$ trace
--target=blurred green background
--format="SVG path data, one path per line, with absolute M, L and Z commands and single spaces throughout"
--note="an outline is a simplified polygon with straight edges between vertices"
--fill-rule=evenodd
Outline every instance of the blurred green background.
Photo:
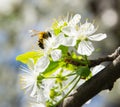
M 101 42 L 96 42 L 94 43 L 95 47 L 97 47 L 99 51 L 94 52 L 94 55 L 91 56 L 91 58 L 96 58 L 98 57 L 107 55 L 112 52 L 120 45 L 120 0 L 0 0 L 0 107 L 28 107 L 27 102 L 26 104 L 26 99 L 23 93 L 20 89 L 18 83 L 18 76 L 20 63 L 15 60 L 16 56 L 27 51 L 31 51 L 36 44 L 36 38 L 31 38 L 29 32 L 28 34 L 28 30 L 33 29 L 43 31 L 47 28 L 50 27 L 54 19 L 57 18 L 68 15 L 66 14 L 69 13 L 74 15 L 74 14 L 78 13 L 82 15 L 82 22 L 84 22 L 88 17 L 88 21 L 92 21 L 95 20 L 95 25 L 99 25 L 99 30 L 96 32 L 100 32 L 107 33 L 108 36 L 109 37 Z M 109 95 L 105 92 L 96 96 L 97 97 L 93 98 L 91 103 L 83 106 L 86 107 L 120 107 L 120 105 L 116 102 L 120 99 L 120 93 L 118 90 L 120 89 L 119 85 L 120 83 L 118 82 L 113 92 L 112 91 Z M 115 106 L 116 103 L 119 105 Z M 115 99 L 115 103 L 113 99 Z

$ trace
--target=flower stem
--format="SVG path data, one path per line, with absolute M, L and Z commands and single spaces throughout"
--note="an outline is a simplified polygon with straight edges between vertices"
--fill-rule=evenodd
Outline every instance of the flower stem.
M 65 77 L 72 76 L 76 74 L 76 72 L 74 73 L 72 73 L 65 75 Z
M 78 76 L 75 77 L 79 79 L 76 81 L 76 83 L 73 85 L 73 87 L 68 91 L 68 93 L 61 99 L 55 105 L 55 106 L 57 105 L 67 97 L 75 87 L 79 81 L 82 78 Z M 79 78 L 78 77 L 79 77 Z
M 76 79 L 78 76 L 76 76 L 69 84 L 64 87 L 63 88 L 62 90 L 61 88 L 61 92 L 65 89 L 69 87 Z
M 59 76 L 50 76 L 52 77 L 48 76 L 50 77 L 45 77 L 45 79 L 53 79 L 51 78 L 55 79 L 53 78 L 59 78 Z M 69 74 L 68 74 L 62 77 L 66 77 L 75 75 L 77 73 L 71 73 Z

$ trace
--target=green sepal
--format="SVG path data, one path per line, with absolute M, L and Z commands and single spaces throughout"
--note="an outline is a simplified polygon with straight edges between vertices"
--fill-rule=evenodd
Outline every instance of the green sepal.
M 63 71 L 62 69 L 59 73 L 60 74 L 57 74 L 56 78 L 57 76 L 56 81 L 57 83 L 61 83 L 66 80 L 67 80 L 67 77 L 62 75 Z
M 25 64 L 27 64 L 27 63 L 29 59 L 33 59 L 34 61 L 34 65 L 36 63 L 39 58 L 43 56 L 43 53 L 41 53 L 37 51 L 29 51 L 31 52 L 26 52 L 26 53 L 18 55 L 16 58 L 16 60 L 21 62 Z
M 79 66 L 76 71 L 77 75 L 80 75 L 81 77 L 81 78 L 85 79 L 89 77 L 91 74 L 91 72 L 88 66 Z
M 72 51 L 71 56 L 73 59 L 83 60 L 83 56 L 81 55 L 77 55 L 74 51 L 73 53 Z
M 61 92 L 57 90 L 59 89 L 56 89 L 59 87 L 53 87 L 50 91 L 50 98 L 53 99 L 58 96 L 60 96 Z

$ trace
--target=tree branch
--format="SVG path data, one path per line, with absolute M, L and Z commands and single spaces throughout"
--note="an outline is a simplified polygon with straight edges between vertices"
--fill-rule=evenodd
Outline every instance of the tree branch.
M 90 60 L 87 62 L 89 62 L 88 66 L 91 67 L 93 67 L 100 64 L 101 63 L 107 61 L 112 61 L 119 56 L 120 52 L 120 47 L 118 47 L 115 51 L 115 52 L 110 55 L 109 55 L 105 57 L 99 58 L 94 60 Z M 66 62 L 73 65 L 78 66 L 83 65 L 81 66 L 85 66 L 85 64 L 79 61 L 79 62 L 75 60 L 70 58 L 71 59 L 66 58 L 68 59 L 65 59 L 65 63 Z
M 99 63 L 97 62 L 95 61 L 97 60 L 91 60 L 94 61 L 98 64 L 102 62 L 107 60 L 108 61 L 112 61 L 110 65 L 109 65 L 104 69 L 100 72 L 98 73 L 94 76 L 79 87 L 78 88 L 75 93 L 71 95 L 64 99 L 64 101 L 60 103 L 57 107 L 80 107 L 87 101 L 93 97 L 101 91 L 106 89 L 110 89 L 112 88 L 114 83 L 120 76 L 120 47 L 112 54 L 107 56 L 106 58 L 100 59 Z M 92 63 L 94 62 L 90 63 L 94 65 L 96 65 Z
M 117 58 L 120 54 L 120 47 L 118 47 L 115 51 L 115 52 L 110 55 L 106 56 L 107 57 L 99 58 L 94 60 L 90 60 L 89 63 L 89 67 L 93 67 L 100 64 L 101 63 L 107 61 L 112 61 Z

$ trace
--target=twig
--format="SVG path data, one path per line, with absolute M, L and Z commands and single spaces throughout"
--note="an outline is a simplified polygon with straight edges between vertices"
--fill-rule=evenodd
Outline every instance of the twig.
M 100 63 L 108 61 L 112 61 L 120 55 L 120 47 L 118 47 L 115 51 L 115 52 L 110 55 L 106 56 L 107 57 L 99 58 L 94 60 L 90 60 L 89 63 L 89 67 L 93 67 L 100 64 Z
M 120 47 L 118 47 L 115 51 L 115 52 L 110 55 L 109 55 L 105 57 L 99 58 L 94 60 L 90 60 L 88 61 L 89 63 L 88 67 L 89 65 L 89 67 L 93 67 L 100 64 L 100 63 L 108 61 L 112 61 L 120 55 Z M 80 65 L 84 66 L 85 64 L 79 61 L 76 61 L 70 58 L 71 59 L 66 58 L 68 59 L 65 59 L 65 63 L 66 62 L 70 64 L 72 64 L 76 66 L 80 66 Z

